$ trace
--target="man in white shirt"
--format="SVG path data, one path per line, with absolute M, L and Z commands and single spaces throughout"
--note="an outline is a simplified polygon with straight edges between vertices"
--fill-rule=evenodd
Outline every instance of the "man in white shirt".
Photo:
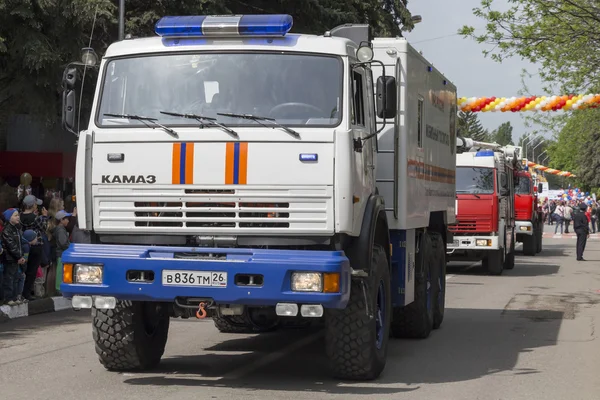
M 560 227 L 560 231 L 561 236 L 563 233 L 564 213 L 564 202 L 560 202 L 558 206 L 556 208 L 554 213 L 555 215 L 556 226 L 555 229 L 555 235 L 557 232 L 559 227 Z
M 564 217 L 565 229 L 565 233 L 568 234 L 569 232 L 569 227 L 572 220 L 573 208 L 567 203 L 564 207 Z

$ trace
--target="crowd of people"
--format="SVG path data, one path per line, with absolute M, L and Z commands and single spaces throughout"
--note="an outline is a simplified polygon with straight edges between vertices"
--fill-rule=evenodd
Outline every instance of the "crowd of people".
M 560 234 L 568 233 L 572 222 L 572 229 L 577 236 L 576 253 L 576 257 L 577 261 L 586 261 L 583 257 L 588 237 L 592 233 L 600 232 L 600 204 L 594 195 L 590 196 L 589 193 L 585 193 L 577 189 L 568 189 L 557 199 L 550 200 L 546 199 L 542 205 L 542 209 L 545 221 L 550 225 L 555 225 L 555 235 L 560 230 Z
M 25 195 L 18 208 L 12 207 L 2 211 L 0 215 L 0 298 L 1 304 L 16 305 L 36 299 L 36 281 L 43 286 L 42 293 L 51 288 L 60 294 L 60 284 L 62 280 L 62 265 L 61 260 L 62 252 L 69 247 L 72 235 L 77 231 L 76 207 L 71 214 L 65 210 L 65 201 L 59 198 L 47 199 L 46 203 L 31 194 Z M 50 275 L 49 271 L 56 272 Z
M 555 225 L 555 234 L 560 233 L 561 234 L 570 232 L 571 225 L 574 213 L 582 212 L 586 215 L 588 222 L 588 230 L 592 233 L 600 232 L 600 201 L 586 193 L 580 191 L 578 188 L 565 190 L 564 196 L 558 199 L 545 199 L 542 205 L 542 209 L 545 221 L 548 225 Z

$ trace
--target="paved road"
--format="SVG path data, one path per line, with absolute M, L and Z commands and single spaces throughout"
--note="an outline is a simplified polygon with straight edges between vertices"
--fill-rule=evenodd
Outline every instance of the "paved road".
M 171 399 L 343 399 L 371 397 L 375 399 L 442 399 L 446 400 L 495 399 L 561 399 L 595 400 L 600 398 L 600 347 L 596 339 L 600 317 L 600 242 L 592 241 L 586 253 L 589 262 L 577 263 L 574 256 L 574 239 L 544 239 L 545 251 L 534 257 L 518 255 L 516 268 L 499 277 L 485 276 L 478 265 L 453 267 L 448 278 L 447 314 L 443 327 L 426 340 L 394 340 L 391 345 L 388 364 L 383 376 L 374 383 L 347 383 L 330 380 L 324 367 L 323 342 L 318 332 L 288 331 L 256 336 L 219 334 L 210 322 L 173 320 L 165 357 L 159 369 L 152 373 L 120 374 L 105 372 L 98 362 L 93 348 L 88 314 L 69 311 L 31 317 L 0 324 L 0 398 L 10 400 L 61 399 L 65 400 L 126 399 L 162 400 Z

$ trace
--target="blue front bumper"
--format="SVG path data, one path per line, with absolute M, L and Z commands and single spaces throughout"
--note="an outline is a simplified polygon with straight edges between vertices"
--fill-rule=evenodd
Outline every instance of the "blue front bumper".
M 349 298 L 351 274 L 349 261 L 342 251 L 267 250 L 234 248 L 230 249 L 136 246 L 89 244 L 74 244 L 62 254 L 62 263 L 103 264 L 103 283 L 99 285 L 81 284 L 61 284 L 61 290 L 64 297 L 70 298 L 74 295 L 93 295 L 112 296 L 122 300 L 158 301 L 173 302 L 178 297 L 212 298 L 217 304 L 233 304 L 263 306 L 270 306 L 279 303 L 321 304 L 326 308 L 344 308 Z M 226 287 L 203 287 L 162 285 L 162 270 L 201 271 L 227 272 L 228 282 Z M 305 271 L 327 273 L 340 273 L 340 293 L 296 292 L 291 290 L 291 274 L 295 271 Z M 262 286 L 239 286 L 235 284 L 234 278 L 236 274 L 259 274 L 265 278 Z M 129 282 L 126 275 L 129 270 L 154 271 L 154 281 L 149 283 Z M 176 258 L 175 253 L 211 253 L 221 255 L 221 260 Z

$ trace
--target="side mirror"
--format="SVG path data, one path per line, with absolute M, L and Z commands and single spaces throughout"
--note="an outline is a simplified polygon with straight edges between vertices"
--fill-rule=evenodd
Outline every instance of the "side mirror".
M 396 81 L 394 77 L 390 76 L 382 76 L 378 78 L 376 88 L 377 112 L 377 117 L 386 119 L 395 118 L 397 111 L 397 102 Z
M 537 191 L 538 193 L 542 193 L 543 189 L 543 187 L 542 183 L 539 183 L 537 187 Z
M 78 76 L 78 72 L 76 68 L 71 67 L 67 67 L 63 75 L 63 84 L 62 107 L 62 125 L 64 129 L 72 133 L 76 134 L 76 106 L 77 102 L 76 87 Z

